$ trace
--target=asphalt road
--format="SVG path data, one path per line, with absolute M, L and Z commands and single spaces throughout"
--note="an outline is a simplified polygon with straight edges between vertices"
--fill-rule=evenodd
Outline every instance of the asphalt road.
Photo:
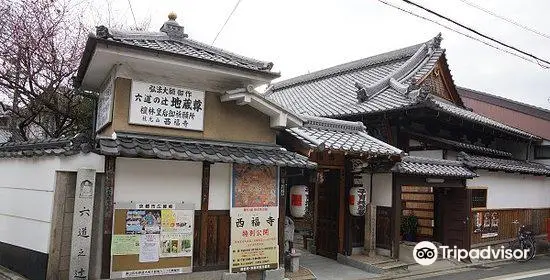
M 441 279 L 448 280 L 516 280 L 520 279 L 529 280 L 550 280 L 550 256 L 536 256 L 533 260 L 523 263 L 519 263 L 515 262 L 511 263 L 503 263 L 478 267 L 469 271 L 447 274 L 439 276 L 435 276 L 422 279 L 431 280 L 437 280 Z

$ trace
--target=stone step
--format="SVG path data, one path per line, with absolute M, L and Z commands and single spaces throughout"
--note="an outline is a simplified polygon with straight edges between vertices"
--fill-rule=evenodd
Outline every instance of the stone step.
M 389 258 L 385 258 L 378 256 L 372 259 L 367 257 L 348 256 L 338 255 L 338 261 L 344 264 L 366 271 L 372 273 L 384 274 L 387 273 L 403 273 L 408 271 L 408 268 L 411 264 Z

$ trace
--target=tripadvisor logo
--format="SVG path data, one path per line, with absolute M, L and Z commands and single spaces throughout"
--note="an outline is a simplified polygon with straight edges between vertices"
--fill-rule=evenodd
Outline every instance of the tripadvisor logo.
M 451 248 L 448 246 L 438 246 L 443 259 L 450 259 L 452 258 L 461 261 L 468 259 L 481 259 L 485 260 L 494 259 L 523 259 L 530 255 L 528 249 L 523 250 L 519 249 L 507 249 L 503 246 L 495 249 L 489 246 L 483 249 L 474 249 L 468 250 L 464 249 L 460 249 L 455 246 Z M 431 242 L 425 241 L 417 243 L 413 250 L 413 256 L 416 262 L 421 265 L 431 265 L 437 260 L 438 254 L 438 248 Z
M 423 241 L 418 243 L 417 243 L 413 250 L 413 257 L 418 264 L 423 265 L 430 265 L 434 263 L 437 259 L 438 252 L 437 247 L 431 242 L 427 241 Z

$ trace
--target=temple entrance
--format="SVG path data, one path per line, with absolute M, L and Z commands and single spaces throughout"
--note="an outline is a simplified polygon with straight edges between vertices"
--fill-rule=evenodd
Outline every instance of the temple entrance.
M 459 248 L 469 249 L 470 247 L 469 233 L 468 229 L 470 212 L 469 209 L 469 202 L 466 188 L 462 187 L 434 187 L 436 218 L 436 240 L 449 247 L 457 246 Z

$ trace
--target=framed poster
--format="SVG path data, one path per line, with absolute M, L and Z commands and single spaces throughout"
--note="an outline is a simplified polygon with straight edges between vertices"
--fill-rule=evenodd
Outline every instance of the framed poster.
M 230 257 L 230 272 L 240 272 L 257 270 L 276 269 L 279 265 L 278 226 L 279 198 L 278 188 L 279 170 L 274 166 L 264 166 L 241 164 L 233 164 L 231 196 L 231 234 Z
M 116 203 L 113 222 L 113 233 L 111 245 L 111 278 L 117 278 L 162 275 L 192 272 L 194 217 L 194 204 L 178 203 L 141 202 L 137 203 Z
M 205 92 L 193 89 L 169 86 L 132 80 L 129 111 L 129 123 L 132 124 L 190 130 L 203 131 L 204 124 Z

